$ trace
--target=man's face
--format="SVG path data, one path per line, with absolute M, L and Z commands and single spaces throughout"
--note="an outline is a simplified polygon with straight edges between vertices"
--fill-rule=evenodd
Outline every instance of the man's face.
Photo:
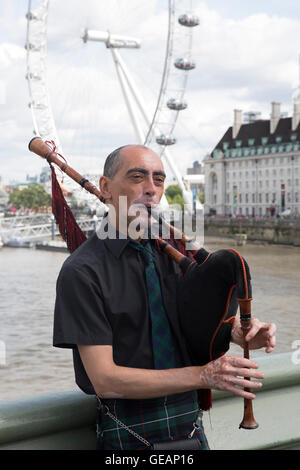
M 113 179 L 106 177 L 101 177 L 100 182 L 102 192 L 104 195 L 107 203 L 114 206 L 116 213 L 116 227 L 118 228 L 119 217 L 126 217 L 126 225 L 128 226 L 132 220 L 138 216 L 142 224 L 149 224 L 149 216 L 144 207 L 154 207 L 159 203 L 164 191 L 164 186 L 165 174 L 161 160 L 153 151 L 141 146 L 128 146 L 121 150 L 120 158 L 121 165 Z M 123 205 L 124 201 L 124 197 L 126 197 L 127 210 L 129 210 L 129 215 L 126 211 L 126 205 Z M 142 206 L 140 211 L 137 210 L 139 204 Z

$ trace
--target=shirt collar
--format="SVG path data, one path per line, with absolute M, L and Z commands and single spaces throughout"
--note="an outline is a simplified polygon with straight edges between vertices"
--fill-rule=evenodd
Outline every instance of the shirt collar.
M 132 239 L 128 237 L 121 233 L 117 230 L 109 223 L 107 217 L 106 213 L 102 220 L 99 229 L 95 232 L 100 240 L 103 240 L 106 246 L 109 250 L 116 258 L 120 258 L 124 250 L 129 243 Z

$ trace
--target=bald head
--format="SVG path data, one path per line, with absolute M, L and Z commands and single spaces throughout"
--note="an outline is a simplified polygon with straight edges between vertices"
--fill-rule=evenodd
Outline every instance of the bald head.
M 105 162 L 104 167 L 103 175 L 113 179 L 118 171 L 119 171 L 122 165 L 123 156 L 124 157 L 128 156 L 131 152 L 135 152 L 140 149 L 152 151 L 146 147 L 142 145 L 132 145 L 128 144 L 120 147 L 116 149 L 108 155 Z

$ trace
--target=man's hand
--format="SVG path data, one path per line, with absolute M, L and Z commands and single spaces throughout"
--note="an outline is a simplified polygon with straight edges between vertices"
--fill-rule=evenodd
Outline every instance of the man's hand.
M 255 318 L 251 318 L 250 328 L 247 334 L 245 339 L 248 343 L 250 350 L 259 349 L 265 347 L 266 354 L 272 352 L 275 347 L 276 341 L 275 332 L 276 334 L 276 325 L 273 323 L 262 323 L 259 319 Z M 240 317 L 237 315 L 233 324 L 231 336 L 231 340 L 242 347 L 244 342 L 243 337 L 243 332 L 241 328 Z
M 201 368 L 200 376 L 201 384 L 206 385 L 208 388 L 232 392 L 236 395 L 249 399 L 253 399 L 256 397 L 253 393 L 245 391 L 239 387 L 253 388 L 257 389 L 261 388 L 262 383 L 258 381 L 250 381 L 241 377 L 246 377 L 258 379 L 264 379 L 264 374 L 256 370 L 258 366 L 254 361 L 247 359 L 227 356 L 223 356 L 209 363 Z

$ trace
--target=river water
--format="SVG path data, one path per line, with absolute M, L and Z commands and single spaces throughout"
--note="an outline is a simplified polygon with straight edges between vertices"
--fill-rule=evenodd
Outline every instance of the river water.
M 3 247 L 0 252 L 0 400 L 12 399 L 44 393 L 75 389 L 71 350 L 52 348 L 52 334 L 56 279 L 62 264 L 68 255 L 67 253 L 50 252 L 31 249 L 13 248 Z M 253 291 L 252 313 L 265 322 L 275 322 L 277 326 L 277 353 L 291 351 L 293 346 L 293 342 L 300 339 L 300 248 L 294 247 L 249 244 L 243 247 L 238 247 L 238 251 L 246 258 L 251 270 Z M 206 248 L 213 250 L 226 247 L 236 248 L 233 241 L 210 238 L 206 238 Z M 229 353 L 242 355 L 241 349 L 234 345 Z M 265 355 L 264 350 L 251 352 L 251 358 Z

